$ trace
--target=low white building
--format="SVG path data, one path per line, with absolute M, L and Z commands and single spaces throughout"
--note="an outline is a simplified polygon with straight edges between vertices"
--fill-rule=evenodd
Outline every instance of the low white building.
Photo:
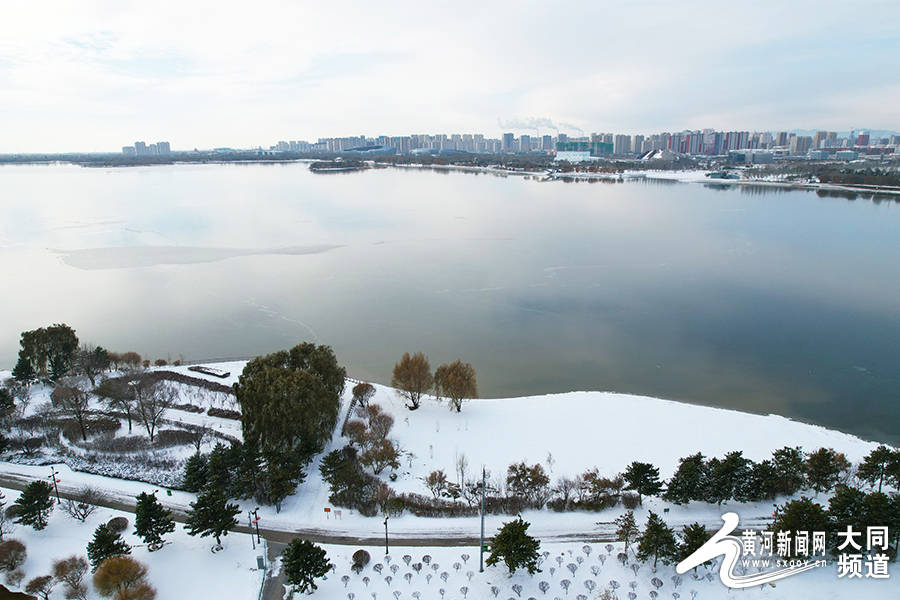
M 559 162 L 568 162 L 573 163 L 594 161 L 599 159 L 596 157 L 592 157 L 589 151 L 557 151 L 556 153 L 555 160 Z

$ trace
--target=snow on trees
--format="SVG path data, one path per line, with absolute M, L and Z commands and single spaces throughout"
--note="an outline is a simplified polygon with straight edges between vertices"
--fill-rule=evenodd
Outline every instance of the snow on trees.
M 196 502 L 189 503 L 191 508 L 188 512 L 185 527 L 190 535 L 211 536 L 216 539 L 216 548 L 221 548 L 221 537 L 227 534 L 237 523 L 236 515 L 240 513 L 239 505 L 228 503 L 228 499 L 222 490 L 215 487 L 209 487 L 199 495 Z
M 170 511 L 161 505 L 154 494 L 143 492 L 137 496 L 137 502 L 135 512 L 135 534 L 142 538 L 152 552 L 161 547 L 163 543 L 162 536 L 175 530 L 175 524 Z
M 29 484 L 15 502 L 17 516 L 14 522 L 31 526 L 36 530 L 43 530 L 46 526 L 54 503 L 51 497 L 52 487 L 48 482 L 38 480 Z
M 310 541 L 294 538 L 287 546 L 282 553 L 282 571 L 289 585 L 296 586 L 300 592 L 311 592 L 317 589 L 315 579 L 325 576 L 332 567 L 326 555 L 325 550 Z
M 131 547 L 121 538 L 120 534 L 107 524 L 102 524 L 97 527 L 94 533 L 93 539 L 87 544 L 87 554 L 93 570 L 96 570 L 102 562 L 111 557 L 121 555 L 126 555 L 131 553 Z
M 491 543 L 491 553 L 485 562 L 490 566 L 496 565 L 502 559 L 511 574 L 519 568 L 525 568 L 529 574 L 534 574 L 538 569 L 539 552 L 540 542 L 526 533 L 530 524 L 519 518 L 503 525 L 498 534 Z

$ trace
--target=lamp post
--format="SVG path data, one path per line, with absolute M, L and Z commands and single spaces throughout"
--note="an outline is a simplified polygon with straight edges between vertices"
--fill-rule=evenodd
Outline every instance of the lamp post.
M 484 543 L 484 524 L 485 502 L 486 475 L 484 466 L 483 465 L 482 474 L 481 503 L 481 530 L 480 535 L 479 558 L 479 573 L 484 571 L 483 565 Z
M 388 533 L 388 515 L 385 515 L 384 519 L 385 535 L 385 555 L 389 554 Z
M 56 476 L 57 472 L 55 471 L 55 467 L 51 465 L 51 474 L 50 478 L 53 484 L 58 503 L 61 503 L 60 497 L 58 489 L 58 480 Z
M 252 547 L 255 551 L 256 543 L 253 534 L 253 527 L 252 516 L 253 512 L 248 509 L 248 526 L 250 529 L 250 534 Z
M 256 543 L 259 544 L 261 543 L 259 524 L 260 517 L 259 519 L 258 513 L 259 507 L 255 507 L 253 511 L 255 526 L 256 524 Z M 251 535 L 252 537 L 252 530 Z

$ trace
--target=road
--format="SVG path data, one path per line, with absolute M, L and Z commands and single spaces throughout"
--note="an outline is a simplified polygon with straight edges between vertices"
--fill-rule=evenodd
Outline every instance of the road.
M 324 530 L 308 528 L 288 529 L 276 529 L 261 527 L 258 534 L 265 539 L 267 550 L 267 564 L 272 564 L 291 540 L 298 537 L 322 544 L 377 547 L 384 544 L 384 536 L 369 536 L 337 535 Z M 430 547 L 454 547 L 469 546 L 479 548 L 479 537 L 450 535 L 446 532 L 434 532 L 433 534 L 423 533 L 413 536 L 392 533 L 390 540 L 391 545 Z M 568 542 L 603 543 L 616 541 L 615 524 L 611 522 L 596 523 L 596 530 L 540 538 L 546 542 Z M 262 596 L 262 600 L 282 600 L 284 588 L 280 573 L 269 574 L 266 579 Z M 102 496 L 97 505 L 134 514 L 136 502 L 121 497 L 117 498 Z M 35 479 L 22 475 L 0 474 L 0 487 L 22 490 Z M 767 515 L 744 520 L 748 528 L 765 529 L 769 519 Z M 60 486 L 59 494 L 62 499 L 73 499 L 79 489 Z M 187 515 L 183 509 L 169 507 L 176 522 L 185 523 Z M 721 526 L 721 521 L 700 519 L 701 523 L 714 531 Z M 239 524 L 232 530 L 241 533 L 257 533 L 246 524 Z M 672 523 L 677 529 L 682 524 Z

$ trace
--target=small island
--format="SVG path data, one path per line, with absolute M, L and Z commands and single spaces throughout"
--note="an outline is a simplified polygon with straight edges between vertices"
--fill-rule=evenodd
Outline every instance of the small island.
M 345 172 L 365 170 L 369 167 L 367 163 L 361 161 L 349 160 L 344 160 L 338 158 L 334 160 L 324 161 L 318 161 L 311 163 L 309 168 L 312 172 L 319 173 Z

